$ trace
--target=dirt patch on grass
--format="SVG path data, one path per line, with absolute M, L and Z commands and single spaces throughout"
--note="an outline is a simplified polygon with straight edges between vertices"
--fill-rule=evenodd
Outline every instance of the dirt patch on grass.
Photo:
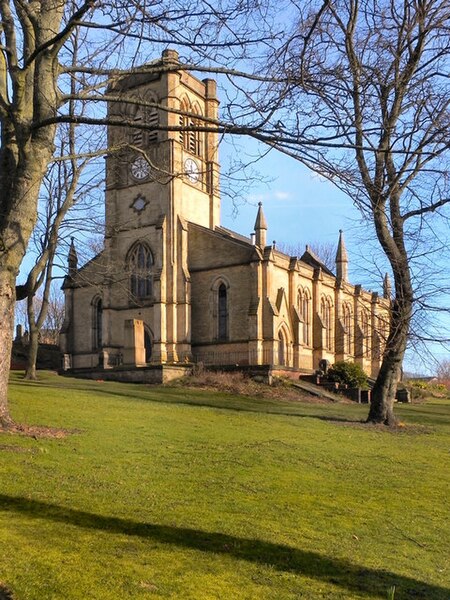
M 74 429 L 67 429 L 42 426 L 30 425 L 15 423 L 11 423 L 6 428 L 0 429 L 0 433 L 9 433 L 22 435 L 36 439 L 47 438 L 61 439 L 74 434 L 80 433 L 80 430 Z
M 395 434 L 429 434 L 434 432 L 433 428 L 427 426 L 415 424 L 408 424 L 400 422 L 392 426 L 387 426 L 382 424 L 368 423 L 364 421 L 341 420 L 329 418 L 328 421 L 336 425 L 361 429 L 368 431 L 385 432 Z
M 180 380 L 179 385 L 185 387 L 189 387 L 251 397 L 287 401 L 326 404 L 334 404 L 331 400 L 309 394 L 292 386 L 289 381 L 285 381 L 282 379 L 274 379 L 273 385 L 269 385 L 257 382 L 251 379 L 240 372 L 230 372 L 202 370 Z M 174 385 L 172 381 L 170 385 Z

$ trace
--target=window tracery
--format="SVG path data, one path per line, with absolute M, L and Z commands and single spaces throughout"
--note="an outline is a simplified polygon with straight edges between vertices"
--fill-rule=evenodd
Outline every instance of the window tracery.
M 311 308 L 311 299 L 309 290 L 306 288 L 302 288 L 300 287 L 298 291 L 298 298 L 297 303 L 299 314 L 302 320 L 302 340 L 304 345 L 309 346 L 310 344 L 311 334 L 310 330 L 311 320 L 310 314 Z
M 149 247 L 143 243 L 136 243 L 131 249 L 128 256 L 128 268 L 130 275 L 130 291 L 132 296 L 136 299 L 143 299 L 152 296 L 152 269 L 154 262 L 152 253 Z
M 343 313 L 344 335 L 344 352 L 347 354 L 352 354 L 353 342 L 353 319 L 352 308 L 350 304 L 346 302 L 343 306 Z
M 332 299 L 328 296 L 323 296 L 321 299 L 321 304 L 320 308 L 321 312 L 320 316 L 324 327 L 324 347 L 328 350 L 333 350 L 333 330 L 332 307 Z

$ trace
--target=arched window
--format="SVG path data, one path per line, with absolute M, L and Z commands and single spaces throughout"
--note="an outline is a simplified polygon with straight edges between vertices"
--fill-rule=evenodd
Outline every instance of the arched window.
M 128 257 L 128 267 L 130 275 L 130 291 L 132 296 L 136 299 L 143 299 L 152 296 L 152 267 L 154 263 L 152 254 L 148 246 L 142 243 L 137 243 L 132 248 Z
M 217 295 L 218 309 L 217 313 L 218 317 L 218 340 L 226 340 L 228 337 L 228 317 L 227 294 L 227 288 L 225 284 L 221 283 L 218 289 Z
M 282 330 L 280 330 L 278 336 L 278 364 L 280 365 L 284 365 L 286 360 L 286 345 L 284 336 Z
M 103 327 L 102 324 L 102 320 L 103 306 L 101 298 L 98 297 L 93 300 L 92 307 L 93 307 L 92 314 L 92 328 L 93 334 L 92 338 L 93 344 L 93 349 L 98 350 L 102 348 L 103 339 L 102 332 Z
M 389 323 L 387 319 L 387 316 L 383 315 L 378 317 L 378 331 L 380 339 L 380 353 L 382 354 L 385 350 L 388 337 L 389 333 Z
M 157 105 L 158 101 L 156 95 L 146 96 L 146 102 L 155 104 L 155 106 L 145 106 L 145 119 L 146 125 L 150 128 L 147 132 L 147 141 L 149 144 L 158 142 L 158 133 L 159 117 Z
M 145 147 L 149 144 L 158 142 L 158 130 L 159 118 L 157 106 L 158 101 L 155 95 L 151 91 L 143 97 L 136 97 L 136 104 L 132 104 L 128 105 L 126 110 L 127 116 L 137 126 L 129 128 L 130 142 L 133 146 Z M 143 126 L 153 128 L 152 130 L 142 128 Z
M 369 356 L 371 347 L 370 342 L 370 318 L 368 310 L 363 309 L 361 312 L 361 328 L 363 339 L 363 356 Z
M 302 320 L 302 340 L 304 345 L 309 346 L 311 334 L 310 333 L 310 325 L 311 321 L 310 312 L 311 308 L 310 295 L 309 291 L 306 287 L 305 289 L 299 288 L 298 293 L 298 310 Z
M 195 155 L 200 156 L 202 151 L 201 132 L 197 129 L 200 124 L 200 120 L 194 116 L 201 114 L 199 107 L 196 105 L 192 106 L 188 99 L 184 98 L 180 105 L 180 109 L 182 112 L 179 117 L 179 123 L 182 128 L 180 131 L 180 141 L 183 145 L 184 149 Z
M 344 334 L 344 352 L 348 354 L 352 354 L 353 340 L 353 320 L 352 309 L 349 303 L 345 303 L 343 306 L 343 312 Z
M 325 330 L 324 335 L 324 345 L 327 350 L 333 350 L 333 331 L 332 308 L 332 302 L 329 296 L 321 298 L 321 319 Z

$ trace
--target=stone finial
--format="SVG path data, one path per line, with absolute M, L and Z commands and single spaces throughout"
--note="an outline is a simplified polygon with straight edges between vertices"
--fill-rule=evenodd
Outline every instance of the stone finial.
M 389 275 L 386 273 L 383 280 L 383 297 L 386 299 L 391 299 L 392 293 L 392 287 Z
M 256 245 L 262 248 L 264 248 L 266 245 L 267 223 L 263 211 L 261 202 L 259 202 L 258 205 L 259 206 L 254 228 L 255 230 L 255 237 Z
M 212 79 L 207 78 L 202 80 L 205 86 L 205 93 L 207 98 L 216 100 L 217 98 L 217 86 L 216 81 Z
M 336 268 L 336 275 L 337 279 L 344 281 L 348 281 L 348 257 L 344 241 L 343 232 L 341 229 L 339 232 L 339 238 L 336 256 L 335 260 Z
M 179 61 L 179 55 L 177 51 L 173 49 L 167 49 L 162 52 L 162 58 L 163 62 L 171 62 L 178 63 Z
M 71 237 L 71 243 L 68 255 L 68 273 L 70 277 L 74 276 L 77 270 L 78 259 L 77 254 L 74 243 L 74 237 Z

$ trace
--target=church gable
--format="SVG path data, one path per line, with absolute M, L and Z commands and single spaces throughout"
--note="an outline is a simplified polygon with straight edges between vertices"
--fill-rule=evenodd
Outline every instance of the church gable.
M 255 251 L 254 247 L 249 241 L 245 242 L 226 234 L 205 228 L 189 222 L 188 239 L 188 261 L 190 271 L 198 269 L 213 269 L 232 265 L 247 264 L 253 259 Z
M 320 259 L 310 248 L 309 246 L 306 246 L 306 250 L 300 258 L 300 261 L 307 264 L 315 269 L 320 268 L 323 272 L 332 277 L 336 277 L 332 272 Z
M 94 285 L 97 286 L 103 284 L 109 268 L 109 262 L 107 258 L 105 250 L 103 250 L 74 273 L 70 277 L 66 277 L 63 286 L 63 290 L 67 287 L 82 287 Z

